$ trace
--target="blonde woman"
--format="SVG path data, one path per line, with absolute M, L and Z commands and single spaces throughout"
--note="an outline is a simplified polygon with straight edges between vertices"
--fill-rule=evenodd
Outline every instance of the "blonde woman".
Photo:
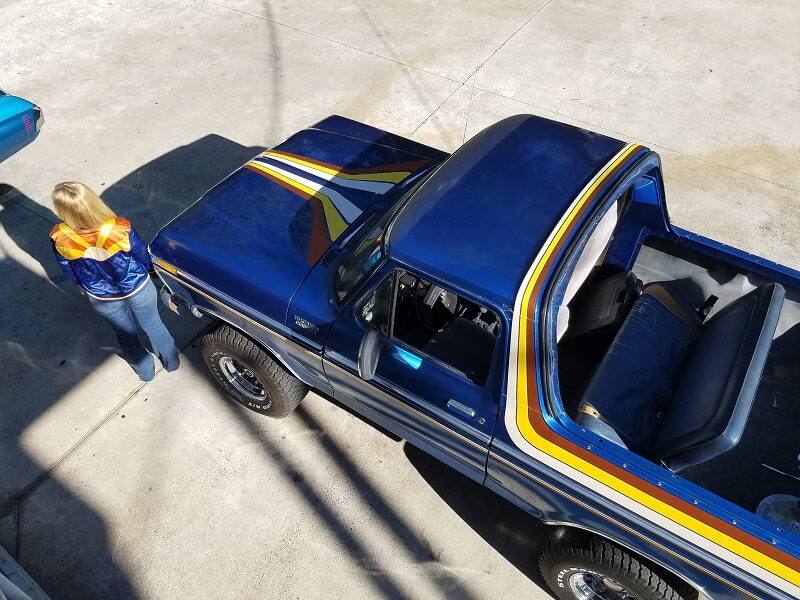
M 54 227 L 50 234 L 57 260 L 66 276 L 81 287 L 95 310 L 109 322 L 116 332 L 122 352 L 142 381 L 149 381 L 154 377 L 155 367 L 153 357 L 140 341 L 137 330 L 142 329 L 149 339 L 152 348 L 167 371 L 175 371 L 179 365 L 179 357 L 173 339 L 159 317 L 157 306 L 157 291 L 149 276 L 151 262 L 145 243 L 127 220 L 117 216 L 90 188 L 79 182 L 63 182 L 55 186 L 52 196 L 55 211 L 64 222 Z

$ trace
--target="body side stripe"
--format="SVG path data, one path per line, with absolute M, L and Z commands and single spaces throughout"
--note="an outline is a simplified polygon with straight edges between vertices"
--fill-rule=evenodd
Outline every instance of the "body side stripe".
M 574 503 L 586 510 L 598 516 L 662 551 L 671 555 L 694 568 L 734 589 L 743 594 L 758 600 L 758 596 L 733 583 L 693 561 L 621 522 L 609 515 L 586 503 L 558 487 L 520 467 L 496 453 L 490 451 L 490 456 L 521 475 Z
M 757 566 L 764 579 L 786 590 L 781 581 L 797 583 L 799 573 L 790 564 L 797 561 L 793 557 L 657 487 L 561 437 L 551 429 L 538 409 L 539 390 L 537 377 L 538 361 L 535 349 L 536 313 L 544 281 L 558 251 L 578 222 L 578 218 L 592 203 L 598 190 L 642 147 L 631 144 L 607 164 L 580 194 L 551 235 L 523 281 L 516 300 L 509 370 L 506 426 L 516 445 L 535 458 L 555 459 L 555 466 L 575 479 L 624 505 L 647 507 L 651 519 L 670 528 L 676 524 L 703 548 L 711 541 L 717 555 L 723 549 L 727 560 L 746 570 Z M 795 585 L 789 585 L 794 594 L 799 590 Z

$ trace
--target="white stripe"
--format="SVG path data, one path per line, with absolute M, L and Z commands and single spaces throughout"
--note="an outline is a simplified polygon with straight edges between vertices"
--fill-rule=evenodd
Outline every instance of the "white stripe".
M 570 214 L 590 188 L 603 174 L 606 167 L 616 160 L 630 148 L 630 143 L 608 162 L 578 195 L 565 212 L 545 242 L 522 281 L 515 300 L 512 324 L 508 371 L 506 408 L 504 418 L 506 429 L 515 444 L 528 455 L 592 490 L 701 548 L 708 551 L 724 560 L 786 592 L 800 596 L 800 588 L 685 527 L 676 523 L 647 507 L 538 449 L 528 442 L 519 431 L 516 419 L 517 389 L 517 373 L 519 358 L 519 325 L 524 294 L 538 265 L 542 260 L 547 249 Z M 529 402 L 537 400 L 530 397 Z
M 329 197 L 346 222 L 351 223 L 363 212 L 338 192 L 321 184 L 284 169 L 272 164 L 256 161 L 260 164 L 284 176 L 313 190 L 324 194 Z
M 325 180 L 344 187 L 366 191 L 373 193 L 380 194 L 384 193 L 391 189 L 396 184 L 389 182 L 363 180 L 353 180 L 337 176 L 304 164 L 294 162 L 289 159 L 280 156 L 268 154 L 267 157 L 272 160 L 281 162 Z

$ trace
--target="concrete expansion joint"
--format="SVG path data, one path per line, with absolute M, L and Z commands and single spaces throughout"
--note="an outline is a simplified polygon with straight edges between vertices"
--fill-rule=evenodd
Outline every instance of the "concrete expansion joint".
M 555 0 L 549 0 L 526 19 L 472 71 L 468 77 L 462 81 L 368 50 L 276 20 L 267 16 L 259 15 L 212 0 L 204 0 L 209 4 L 267 22 L 307 35 L 330 42 L 349 49 L 394 63 L 409 69 L 425 73 L 460 85 L 436 106 L 409 135 L 414 136 L 452 97 L 475 77 L 482 67 L 510 42 L 515 36 L 538 17 Z M 800 193 L 800 189 L 775 182 L 755 174 L 711 161 L 696 155 L 680 151 L 658 143 L 650 143 L 645 140 L 636 140 L 646 145 L 659 147 L 689 158 L 743 175 L 788 191 Z M 488 93 L 537 109 L 546 111 L 586 125 L 590 129 L 601 128 L 625 139 L 630 138 L 628 134 L 610 129 L 602 124 L 581 121 L 548 107 L 540 106 L 498 93 L 490 89 L 483 88 L 473 82 L 474 89 L 481 92 Z
M 433 72 L 375 52 L 354 46 L 332 38 L 316 33 L 305 30 L 298 27 L 281 22 L 266 16 L 259 15 L 227 5 L 223 3 L 212 0 L 204 0 L 208 3 L 229 10 L 283 27 L 299 33 L 307 35 L 330 42 L 349 49 L 394 63 L 407 68 L 441 78 L 456 83 L 463 83 L 458 80 L 438 73 Z
M 0 520 L 16 511 L 17 541 L 17 555 L 19 551 L 19 535 L 22 506 L 25 500 L 29 496 L 43 483 L 48 479 L 53 471 L 77 450 L 109 421 L 135 397 L 159 376 L 164 369 L 160 368 L 151 382 L 141 382 L 120 402 L 109 411 L 85 434 L 60 457 L 48 467 L 41 472 L 35 479 L 6 501 L 0 508 Z M 181 352 L 199 339 L 201 334 L 192 338 L 181 347 Z

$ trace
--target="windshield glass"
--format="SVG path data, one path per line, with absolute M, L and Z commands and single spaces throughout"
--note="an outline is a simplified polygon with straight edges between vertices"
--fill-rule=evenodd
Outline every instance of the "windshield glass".
M 390 208 L 383 214 L 365 237 L 337 270 L 337 275 L 334 290 L 337 300 L 341 302 L 362 282 L 367 278 L 383 260 L 385 256 L 384 240 L 393 218 L 424 183 L 430 176 L 430 172 L 416 182 L 395 205 L 398 209 Z
M 339 301 L 344 300 L 354 288 L 370 274 L 375 267 L 380 264 L 384 256 L 383 240 L 387 226 L 394 212 L 390 210 L 385 213 L 338 269 L 335 287 L 335 294 Z

